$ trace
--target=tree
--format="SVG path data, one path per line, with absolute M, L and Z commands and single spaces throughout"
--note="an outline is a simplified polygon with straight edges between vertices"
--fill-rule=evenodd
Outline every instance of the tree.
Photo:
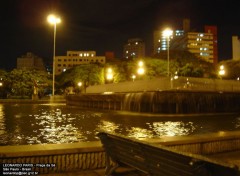
M 45 86 L 49 85 L 49 81 L 50 82 L 48 78 L 47 72 L 38 71 L 34 70 L 28 70 L 14 69 L 8 74 L 7 79 L 7 86 L 9 91 L 8 94 L 12 96 L 31 97 L 31 96 L 33 93 L 34 86 L 39 86 L 38 88 L 39 92 L 43 92 L 44 86 Z
M 70 86 L 75 87 L 76 89 L 78 82 L 82 82 L 83 89 L 86 90 L 87 87 L 91 85 L 100 84 L 104 83 L 104 74 L 103 67 L 100 66 L 96 64 L 85 64 L 77 66 L 76 66 L 64 72 L 56 78 L 59 83 L 59 87 L 64 89 Z
M 7 72 L 4 70 L 0 70 L 0 98 L 6 98 L 7 96 Z
M 206 61 L 190 52 L 185 50 L 170 50 L 170 73 L 173 74 L 178 71 L 178 75 L 183 76 L 201 77 L 205 76 L 206 77 L 212 77 L 213 73 L 215 69 L 213 64 Z M 156 55 L 157 58 L 161 59 L 166 61 L 167 55 L 166 57 L 166 52 L 162 52 Z

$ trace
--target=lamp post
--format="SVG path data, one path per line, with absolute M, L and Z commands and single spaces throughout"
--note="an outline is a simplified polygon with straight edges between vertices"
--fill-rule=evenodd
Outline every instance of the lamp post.
M 222 64 L 219 68 L 219 75 L 221 79 L 222 79 L 222 78 L 225 74 L 224 64 L 223 66 Z
M 170 36 L 172 36 L 173 31 L 170 29 L 166 29 L 163 31 L 163 35 L 166 39 L 167 37 L 167 59 L 168 63 L 167 70 L 167 74 L 168 78 L 170 74 L 170 70 L 169 55 L 169 48 L 170 44 L 169 46 L 170 40 Z
M 55 88 L 55 84 L 54 86 L 55 82 L 55 54 L 56 38 L 56 32 L 57 24 L 61 22 L 61 19 L 59 17 L 55 17 L 57 16 L 50 14 L 52 15 L 49 15 L 47 19 L 49 23 L 54 25 L 54 37 L 53 52 L 53 71 L 52 76 L 53 74 L 52 92 L 52 96 L 54 96 Z
M 113 71 L 110 67 L 109 69 L 108 67 L 106 77 L 109 83 L 110 82 L 113 80 Z
M 144 65 L 145 64 L 141 61 L 139 61 L 138 64 L 138 68 L 137 72 L 139 75 L 143 75 L 145 71 L 143 67 Z

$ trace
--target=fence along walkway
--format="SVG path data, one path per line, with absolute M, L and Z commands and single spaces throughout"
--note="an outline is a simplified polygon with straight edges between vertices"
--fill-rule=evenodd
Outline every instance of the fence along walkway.
M 106 171 L 106 175 L 111 175 L 119 166 L 126 165 L 130 166 L 145 173 L 150 175 L 173 176 L 181 175 L 188 176 L 230 176 L 228 175 L 235 176 L 240 175 L 239 169 L 236 165 L 223 163 L 217 160 L 215 160 L 202 156 L 178 151 L 159 144 L 151 144 L 119 135 L 104 132 L 100 132 L 98 135 L 102 143 L 107 155 L 107 159 L 106 162 L 107 166 Z

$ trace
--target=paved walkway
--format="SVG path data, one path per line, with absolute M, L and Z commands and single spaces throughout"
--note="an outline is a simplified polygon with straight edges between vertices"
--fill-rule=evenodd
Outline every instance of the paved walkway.
M 60 173 L 56 174 L 57 173 L 51 174 L 42 174 L 45 176 L 105 176 L 105 170 L 103 169 L 100 169 L 96 170 L 91 170 L 75 172 Z M 139 171 L 130 169 L 122 168 L 118 168 L 116 173 L 113 174 L 113 176 L 145 176 L 147 175 Z

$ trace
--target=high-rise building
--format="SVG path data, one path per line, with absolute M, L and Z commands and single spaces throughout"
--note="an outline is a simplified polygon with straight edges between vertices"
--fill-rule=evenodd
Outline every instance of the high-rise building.
M 124 45 L 123 52 L 123 57 L 126 59 L 131 59 L 145 57 L 145 44 L 142 39 L 136 38 L 132 39 L 129 39 L 127 43 Z
M 235 60 L 240 60 L 240 38 L 237 36 L 232 36 L 232 59 Z
M 190 32 L 189 32 L 188 32 L 186 36 L 187 38 L 187 50 L 195 55 L 200 57 L 206 61 L 212 63 L 214 63 L 213 50 L 213 34 L 209 33 Z
M 218 62 L 217 31 L 217 27 L 215 26 L 204 26 L 204 32 L 191 32 L 190 29 L 190 20 L 184 19 L 183 24 L 183 29 L 185 30 L 177 30 L 173 31 L 173 35 L 170 37 L 170 41 L 169 46 L 170 50 L 187 50 L 192 53 L 198 56 L 206 61 L 214 64 Z M 165 36 L 163 35 L 163 31 L 159 30 L 158 31 L 154 31 L 154 54 L 160 53 L 162 51 L 167 50 L 167 40 Z
M 83 64 L 97 63 L 101 64 L 105 64 L 105 56 L 96 56 L 96 52 L 94 51 L 67 51 L 67 55 L 65 56 L 56 56 L 55 59 L 55 75 L 58 75 L 70 68 Z
M 158 31 L 154 31 L 154 54 L 160 53 L 162 51 L 167 50 L 168 46 L 167 41 L 167 37 L 163 35 L 163 31 L 161 30 L 156 30 Z M 173 35 L 171 37 L 170 35 L 170 43 L 171 43 L 169 47 L 173 48 L 172 42 L 171 41 L 173 40 L 177 40 L 182 39 L 182 38 L 184 35 L 184 31 L 182 30 L 175 30 L 177 31 L 173 31 Z M 174 42 L 175 45 L 181 43 Z M 177 47 L 176 45 L 175 47 Z
M 26 54 L 18 58 L 17 59 L 17 69 L 24 69 L 33 70 L 31 69 L 46 71 L 46 69 L 43 62 L 42 58 L 39 57 L 30 52 L 27 52 Z

